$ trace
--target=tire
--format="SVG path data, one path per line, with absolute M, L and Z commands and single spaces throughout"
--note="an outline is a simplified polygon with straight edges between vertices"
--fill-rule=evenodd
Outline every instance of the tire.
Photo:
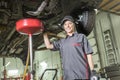
M 78 15 L 79 18 L 77 20 L 77 24 L 76 29 L 78 33 L 82 33 L 86 35 L 87 37 L 93 29 L 95 22 L 95 11 L 93 10 L 91 11 L 84 11 L 83 10 L 82 15 Z

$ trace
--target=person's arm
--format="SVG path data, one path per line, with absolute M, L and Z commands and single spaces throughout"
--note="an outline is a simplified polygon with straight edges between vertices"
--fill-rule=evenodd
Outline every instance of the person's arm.
M 91 71 L 94 70 L 94 66 L 92 56 L 92 54 L 88 54 L 87 56 L 89 67 L 90 65 L 90 69 Z
M 88 63 L 90 67 L 91 73 L 91 75 L 90 80 L 99 80 L 100 78 L 99 74 L 95 71 L 97 70 L 94 70 L 94 66 L 92 56 L 92 54 L 88 54 L 87 56 L 88 60 Z
M 83 36 L 83 40 L 84 46 L 84 50 L 87 56 L 89 67 L 90 65 L 90 69 L 91 71 L 94 70 L 94 66 L 92 56 L 93 50 L 88 41 L 87 37 L 84 35 Z
M 45 33 L 43 35 L 45 45 L 47 49 L 52 49 L 53 48 L 53 44 L 51 44 L 49 38 L 48 39 L 48 35 L 49 34 Z

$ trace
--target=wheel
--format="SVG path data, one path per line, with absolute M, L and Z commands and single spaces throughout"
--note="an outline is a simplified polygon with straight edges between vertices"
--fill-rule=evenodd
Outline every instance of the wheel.
M 93 10 L 91 11 L 83 11 L 82 14 L 77 16 L 78 17 L 76 27 L 76 29 L 78 33 L 82 33 L 86 35 L 87 37 L 93 29 L 95 22 L 95 11 Z

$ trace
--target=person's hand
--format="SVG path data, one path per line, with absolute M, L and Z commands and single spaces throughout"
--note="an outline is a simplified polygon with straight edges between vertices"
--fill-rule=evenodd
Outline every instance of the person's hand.
M 90 80 L 99 80 L 100 78 L 99 74 L 95 71 L 97 70 L 92 70 L 91 72 L 91 76 Z

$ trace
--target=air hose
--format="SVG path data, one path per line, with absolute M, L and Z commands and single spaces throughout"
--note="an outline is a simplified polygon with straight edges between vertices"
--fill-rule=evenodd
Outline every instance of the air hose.
M 28 65 L 30 57 L 29 46 L 28 48 L 28 53 L 27 57 L 26 64 L 23 77 L 23 80 L 25 80 L 25 77 L 28 69 Z

